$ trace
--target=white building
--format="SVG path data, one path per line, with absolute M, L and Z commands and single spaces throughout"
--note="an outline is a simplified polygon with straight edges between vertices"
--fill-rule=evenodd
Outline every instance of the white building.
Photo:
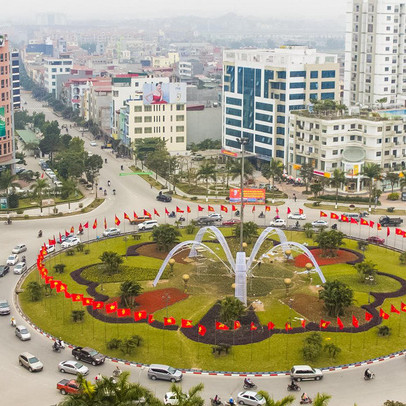
M 288 139 L 289 131 L 288 118 L 291 111 L 304 109 L 311 99 L 324 100 L 339 100 L 339 66 L 336 55 L 322 54 L 303 46 L 286 46 L 278 49 L 266 50 L 253 49 L 224 51 L 223 62 L 223 146 L 230 150 L 240 151 L 239 137 L 248 137 L 249 143 L 245 146 L 246 151 L 253 153 L 261 160 L 280 159 L 286 164 L 288 159 Z
M 366 106 L 381 105 L 376 101 L 387 98 L 387 105 L 404 104 L 406 99 L 406 49 L 405 44 L 406 22 L 406 1 L 394 0 L 353 0 L 348 2 L 346 28 L 344 102 L 347 106 L 354 105 Z
M 57 82 L 56 78 L 60 75 L 65 75 L 69 74 L 73 65 L 73 61 L 70 59 L 60 59 L 51 58 L 47 59 L 44 59 L 44 68 L 45 66 L 44 75 L 44 85 L 48 92 L 56 96 L 57 90 Z

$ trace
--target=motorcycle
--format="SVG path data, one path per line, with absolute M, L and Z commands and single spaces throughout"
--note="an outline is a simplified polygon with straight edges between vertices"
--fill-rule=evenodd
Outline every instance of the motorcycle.
M 120 369 L 117 367 L 114 371 L 113 369 L 112 376 L 114 378 L 119 377 L 122 373 L 121 369 Z
M 62 348 L 55 342 L 52 346 L 52 350 L 55 352 L 60 353 Z
M 219 397 L 216 402 L 213 398 L 210 398 L 211 404 L 211 406 L 222 406 L 224 405 L 222 401 L 221 401 Z
M 262 212 L 261 212 L 258 217 L 259 218 L 265 218 L 265 214 Z
M 301 399 L 300 401 L 300 404 L 312 404 L 312 399 L 309 397 L 305 399 Z
M 364 380 L 371 380 L 375 378 L 375 374 L 372 372 L 367 373 L 369 374 L 365 373 L 364 376 Z
M 121 171 L 123 171 L 124 170 L 124 166 L 122 164 L 121 166 Z
M 24 256 L 22 256 L 22 262 L 25 263 L 26 263 L 26 257 Z
M 4 223 L 6 225 L 11 225 L 12 224 L 12 220 L 8 218 Z
M 110 187 L 111 183 L 109 179 L 107 183 L 108 187 Z
M 234 216 L 240 216 L 240 211 L 238 210 L 236 210 L 234 214 L 236 215 Z
M 10 322 L 11 327 L 16 327 L 16 321 L 13 317 Z
M 107 190 L 104 190 L 104 196 L 108 195 L 107 194 Z
M 244 389 L 249 390 L 254 390 L 258 387 L 253 383 L 250 383 L 244 382 L 243 387 Z
M 114 196 L 115 194 L 116 196 L 116 190 L 114 189 L 112 191 Z
M 290 383 L 292 384 L 288 384 L 287 389 L 289 391 L 300 391 L 301 389 L 301 387 L 294 382 Z
M 180 215 L 179 221 L 182 222 L 186 220 L 185 217 L 181 216 Z
M 38 233 L 38 238 L 41 238 L 43 234 L 41 229 Z
M 337 230 L 337 224 L 333 224 L 331 228 L 334 230 Z
M 175 212 L 173 211 L 167 216 L 170 218 L 175 218 L 176 216 Z

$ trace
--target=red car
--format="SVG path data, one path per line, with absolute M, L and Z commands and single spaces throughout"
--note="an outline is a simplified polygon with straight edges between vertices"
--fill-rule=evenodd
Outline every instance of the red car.
M 222 223 L 223 226 L 232 226 L 238 224 L 240 224 L 240 219 L 232 219 L 224 221 Z
M 379 245 L 383 245 L 385 243 L 385 239 L 381 238 L 377 236 L 370 236 L 372 237 L 368 237 L 367 240 L 370 244 L 371 243 Z
M 64 379 L 57 383 L 57 390 L 59 390 L 62 395 L 65 395 L 69 393 L 79 393 L 80 389 L 78 384 L 76 380 L 70 380 Z

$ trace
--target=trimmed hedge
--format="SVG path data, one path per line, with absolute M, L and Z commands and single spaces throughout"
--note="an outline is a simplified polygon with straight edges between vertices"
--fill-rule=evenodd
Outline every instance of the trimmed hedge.
M 364 197 L 344 196 L 339 195 L 337 201 L 339 202 L 358 203 L 363 204 L 367 204 L 369 203 L 369 199 L 368 197 Z M 330 201 L 335 202 L 336 200 L 336 196 L 334 195 L 321 195 L 317 197 L 313 197 L 308 200 L 319 201 Z M 374 198 L 373 200 L 372 198 L 371 203 L 371 204 L 375 204 Z M 381 204 L 379 200 L 378 201 L 378 206 L 382 205 Z

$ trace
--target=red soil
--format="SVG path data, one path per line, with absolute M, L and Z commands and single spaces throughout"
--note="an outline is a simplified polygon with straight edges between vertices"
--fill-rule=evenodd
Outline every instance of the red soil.
M 321 257 L 322 250 L 318 249 L 312 249 L 311 252 L 320 266 L 327 265 L 337 264 L 341 263 L 345 263 L 349 261 L 354 261 L 358 259 L 356 255 L 350 252 L 343 250 L 337 250 L 337 256 L 332 258 L 327 258 Z M 302 254 L 295 258 L 294 263 L 295 261 L 295 266 L 300 267 L 305 267 L 306 263 L 311 262 L 307 256 Z

